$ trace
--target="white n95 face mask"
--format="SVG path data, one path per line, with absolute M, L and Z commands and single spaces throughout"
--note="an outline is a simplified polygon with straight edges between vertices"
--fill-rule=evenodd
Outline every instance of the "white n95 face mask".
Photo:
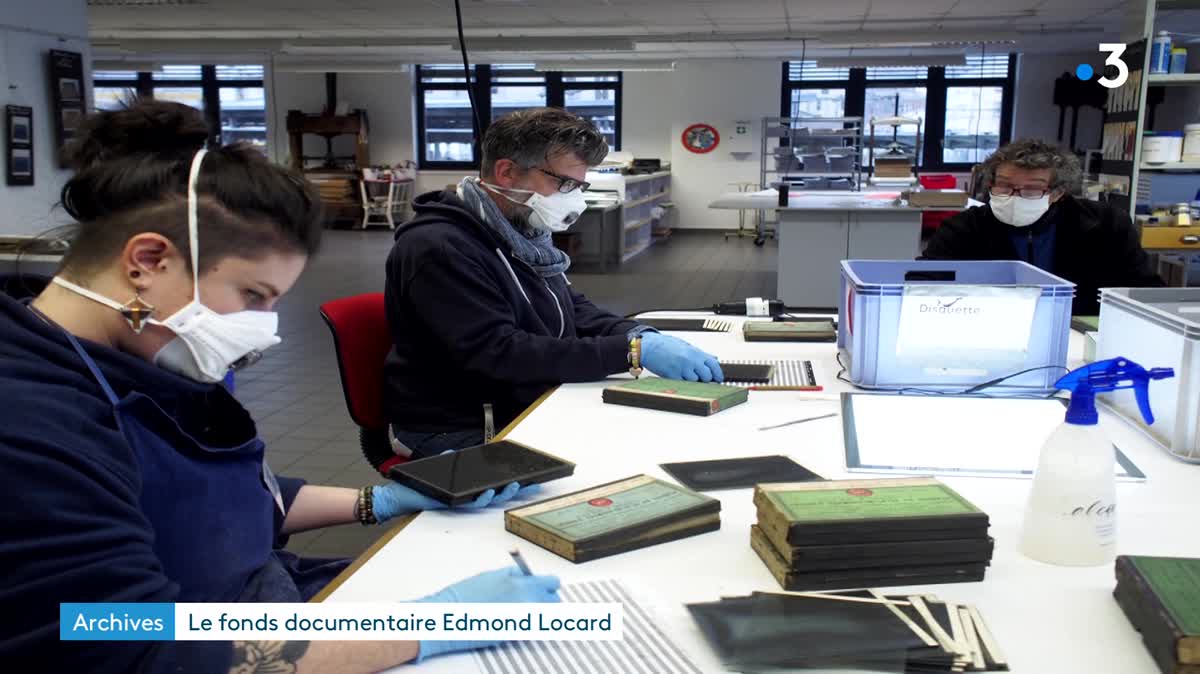
M 176 336 L 155 354 L 153 362 L 160 367 L 197 381 L 212 383 L 222 381 L 230 369 L 239 369 L 257 362 L 266 349 L 281 342 L 277 334 L 278 318 L 276 312 L 254 311 L 249 310 L 225 314 L 217 314 L 196 299 L 162 322 L 153 321 L 175 332 Z
M 1048 211 L 1050 204 L 1049 195 L 1047 194 L 1037 199 L 1029 199 L 1013 195 L 1001 196 L 991 195 L 989 204 L 994 216 L 1003 223 L 1016 227 L 1026 227 L 1032 225 Z
M 153 362 L 164 369 L 200 382 L 212 383 L 221 382 L 230 369 L 235 369 L 257 362 L 264 350 L 282 341 L 277 335 L 278 317 L 275 312 L 246 310 L 222 315 L 201 303 L 199 296 L 198 251 L 198 202 L 196 192 L 196 181 L 206 150 L 200 149 L 194 157 L 190 168 L 188 188 L 188 213 L 189 243 L 194 292 L 192 301 L 164 320 L 149 318 L 145 322 L 165 327 L 177 335 L 154 355 Z M 125 308 L 117 302 L 56 276 L 54 283 L 119 311 Z
M 567 230 L 580 216 L 587 207 L 587 203 L 580 188 L 567 193 L 556 192 L 548 196 L 542 195 L 534 191 L 515 188 L 506 188 L 487 183 L 482 183 L 513 203 L 527 207 L 532 211 L 528 218 L 528 222 L 533 227 L 555 233 Z M 505 192 L 511 192 L 530 195 L 528 199 L 522 202 L 511 197 Z

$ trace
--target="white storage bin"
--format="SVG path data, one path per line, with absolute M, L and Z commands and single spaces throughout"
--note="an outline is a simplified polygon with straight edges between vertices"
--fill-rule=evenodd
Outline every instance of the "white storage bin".
M 967 261 L 845 260 L 841 262 L 842 276 L 838 329 L 838 344 L 850 383 L 868 389 L 926 388 L 947 391 L 959 390 L 1021 371 L 1027 371 L 990 388 L 988 393 L 1022 395 L 1050 393 L 1065 368 L 1070 330 L 1070 312 L 1075 285 L 1022 261 Z M 903 358 L 897 352 L 905 287 L 911 283 L 1007 287 L 1038 286 L 1040 290 L 1025 353 L 1021 361 L 980 362 L 972 369 L 946 368 L 940 356 L 931 359 Z M 949 281 L 921 281 L 908 279 L 928 273 L 948 274 Z
M 1155 423 L 1147 426 L 1141 417 L 1133 390 L 1123 390 L 1098 395 L 1098 399 L 1143 431 L 1175 457 L 1187 462 L 1200 463 L 1200 438 L 1197 433 L 1200 422 L 1200 288 L 1136 288 L 1132 289 L 1101 289 L 1100 336 L 1096 355 L 1098 360 L 1125 357 L 1144 367 L 1173 367 L 1176 377 L 1152 382 L 1149 388 L 1149 397 Z
M 1182 132 L 1154 132 L 1148 131 L 1144 134 L 1142 146 L 1142 162 L 1149 164 L 1161 164 L 1181 161 L 1184 140 Z
M 1185 135 L 1183 144 L 1182 157 L 1182 161 L 1200 161 L 1200 124 L 1189 124 L 1184 126 L 1184 131 Z

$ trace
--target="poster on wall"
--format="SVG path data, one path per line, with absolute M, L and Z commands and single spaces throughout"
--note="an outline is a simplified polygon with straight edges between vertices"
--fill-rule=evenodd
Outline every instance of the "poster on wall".
M 6 110 L 6 170 L 7 184 L 11 186 L 25 186 L 34 184 L 32 108 L 25 106 L 7 105 Z
M 77 52 L 49 50 L 49 89 L 52 93 L 52 112 L 56 133 L 56 145 L 60 166 L 66 168 L 61 151 L 62 147 L 74 139 L 85 115 L 86 96 L 85 81 L 83 77 L 82 55 Z

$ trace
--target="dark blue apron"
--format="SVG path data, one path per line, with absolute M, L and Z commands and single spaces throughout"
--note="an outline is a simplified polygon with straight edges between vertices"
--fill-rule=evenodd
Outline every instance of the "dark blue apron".
M 179 601 L 230 602 L 234 601 L 285 602 L 306 600 L 346 566 L 347 560 L 329 561 L 301 560 L 283 550 L 274 550 L 276 508 L 282 514 L 284 507 L 277 482 L 264 460 L 264 443 L 257 438 L 229 447 L 209 447 L 187 432 L 151 398 L 136 391 L 119 400 L 106 378 L 73 335 L 66 335 L 110 401 L 118 427 L 136 456 L 140 471 L 140 507 L 154 530 L 154 548 L 167 577 L 181 586 Z

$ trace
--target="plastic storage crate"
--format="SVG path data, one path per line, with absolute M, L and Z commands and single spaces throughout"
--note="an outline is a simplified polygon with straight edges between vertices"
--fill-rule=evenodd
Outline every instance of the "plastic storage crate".
M 1200 324 L 1200 288 L 1139 288 L 1135 289 L 1105 289 L 1101 291 L 1100 316 L 1101 329 L 1097 352 L 1097 359 L 1125 357 L 1145 367 L 1174 367 L 1176 377 L 1151 383 L 1149 393 L 1155 424 L 1148 426 L 1142 420 L 1132 390 L 1124 390 L 1101 394 L 1097 397 L 1153 439 L 1177 459 L 1200 464 Z
M 862 388 L 958 390 L 1031 368 L 1066 365 L 1074 284 L 1025 263 L 1012 261 L 908 261 L 848 260 L 841 262 L 842 276 L 837 345 L 850 382 Z M 907 283 L 1006 287 L 1035 286 L 1040 288 L 1027 349 L 1023 362 L 1010 361 L 951 366 L 934 358 L 922 361 L 896 355 L 903 292 Z M 1024 394 L 1050 392 L 1065 369 L 1045 368 L 1014 377 L 987 389 L 992 394 Z

